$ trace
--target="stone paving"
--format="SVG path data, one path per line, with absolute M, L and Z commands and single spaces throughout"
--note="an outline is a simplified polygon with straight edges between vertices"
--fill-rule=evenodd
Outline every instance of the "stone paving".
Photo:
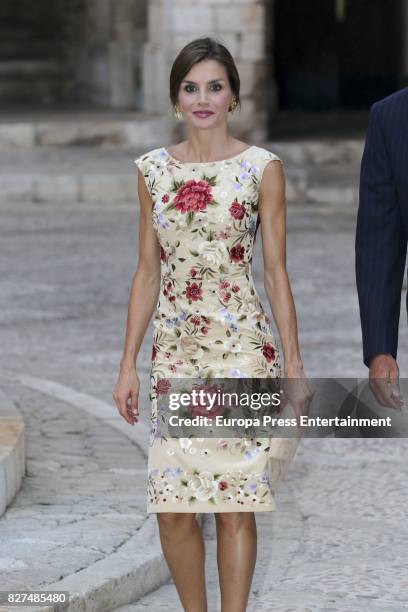
M 76 407 L 11 382 L 11 372 L 58 382 L 111 404 L 122 349 L 128 293 L 137 255 L 137 203 L 133 202 L 100 206 L 65 202 L 57 207 L 50 204 L 1 206 L 0 247 L 0 385 L 21 410 L 27 425 L 28 472 L 22 489 L 0 522 L 2 588 L 40 586 L 85 568 L 122 545 L 143 524 L 145 508 L 145 460 L 137 447 L 122 435 Z M 325 440 L 303 440 L 288 479 L 277 498 L 279 511 L 259 517 L 259 556 L 249 610 L 282 611 L 359 611 L 363 607 L 376 612 L 395 612 L 408 609 L 406 505 L 407 440 Z M 307 373 L 311 376 L 364 376 L 367 370 L 361 361 L 360 332 L 354 278 L 354 211 L 349 208 L 293 206 L 288 211 L 288 267 L 297 308 L 301 346 Z M 181 610 L 172 582 L 122 610 Z M 205 517 L 211 612 L 218 610 L 212 517 Z M 147 378 L 152 331 L 149 327 L 138 364 L 142 380 L 141 409 L 143 422 L 148 423 Z M 402 377 L 408 370 L 406 318 L 401 314 L 400 365 Z M 261 240 L 256 247 L 255 281 L 266 306 L 260 266 Z
M 27 450 L 26 473 L 22 488 L 0 524 L 2 590 L 11 589 L 23 584 L 30 589 L 49 584 L 92 564 L 117 550 L 143 525 L 144 481 L 143 458 L 139 449 L 113 432 L 111 427 L 91 418 L 81 410 L 22 386 L 6 385 L 2 380 L 2 386 L 13 399 L 25 422 Z

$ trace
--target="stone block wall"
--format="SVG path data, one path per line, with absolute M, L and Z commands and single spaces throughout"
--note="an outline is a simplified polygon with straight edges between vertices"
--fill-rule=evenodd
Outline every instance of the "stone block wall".
M 196 0 L 194 3 L 188 0 L 150 0 L 148 6 L 147 41 L 144 47 L 143 81 L 144 87 L 144 107 L 156 113 L 167 113 L 172 117 L 173 111 L 169 97 L 169 77 L 172 63 L 181 49 L 193 39 L 211 35 L 227 47 L 235 59 L 241 80 L 241 95 L 242 107 L 241 112 L 237 111 L 230 118 L 231 129 L 237 137 L 248 138 L 252 142 L 261 141 L 265 136 L 266 123 L 265 104 L 265 13 L 266 9 L 264 0 Z M 179 131 L 181 136 L 184 128 L 180 126 Z
M 140 110 L 142 103 L 142 46 L 146 36 L 146 11 L 147 0 L 39 0 L 38 2 L 3 0 L 0 11 L 0 105 L 12 105 L 17 102 L 34 106 L 48 105 L 65 106 L 78 103 L 86 107 L 98 107 L 118 109 Z
M 72 13 L 73 22 L 77 24 L 74 34 L 76 45 L 72 47 L 72 64 L 74 68 L 73 88 L 78 92 L 78 98 L 82 101 L 99 107 L 136 110 L 141 110 L 142 72 L 142 47 L 146 34 L 146 2 L 131 0 L 70 0 L 75 4 L 82 3 L 81 9 L 77 6 Z

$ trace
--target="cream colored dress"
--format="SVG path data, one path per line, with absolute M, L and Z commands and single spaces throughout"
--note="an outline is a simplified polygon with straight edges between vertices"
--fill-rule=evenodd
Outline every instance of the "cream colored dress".
M 144 178 L 153 201 L 152 218 L 161 248 L 161 290 L 153 321 L 154 335 L 150 375 L 151 429 L 148 465 L 147 512 L 191 512 L 272 511 L 276 509 L 274 490 L 285 475 L 297 448 L 297 439 L 245 438 L 178 438 L 161 436 L 158 427 L 163 380 L 177 377 L 260 378 L 281 376 L 280 353 L 270 324 L 254 285 L 251 269 L 254 239 L 258 224 L 258 198 L 260 182 L 265 166 L 271 161 L 281 161 L 274 153 L 257 146 L 252 146 L 236 156 L 216 162 L 179 162 L 163 147 L 152 150 L 134 160 Z

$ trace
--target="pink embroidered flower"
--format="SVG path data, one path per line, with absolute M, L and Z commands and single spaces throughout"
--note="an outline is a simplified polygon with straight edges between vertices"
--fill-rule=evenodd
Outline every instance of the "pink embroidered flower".
M 191 268 L 190 273 L 191 276 L 194 277 L 197 275 L 197 270 L 195 268 Z
M 239 243 L 230 248 L 230 259 L 233 261 L 240 261 L 243 259 L 244 255 L 244 248 L 242 244 Z
M 275 358 L 275 349 L 272 344 L 268 343 L 264 343 L 262 348 L 262 352 L 264 356 L 268 362 L 272 362 Z
M 205 180 L 196 181 L 192 179 L 186 182 L 182 187 L 180 187 L 174 199 L 175 208 L 183 213 L 200 211 L 205 209 L 212 201 L 211 186 Z
M 228 287 L 229 287 L 230 283 L 229 282 L 225 280 L 226 281 L 222 281 L 219 283 L 219 287 L 220 289 L 224 289 Z
M 233 285 L 232 287 L 232 291 L 235 293 L 239 292 L 240 291 L 240 287 L 237 285 Z
M 227 302 L 229 301 L 231 297 L 231 293 L 229 292 L 228 292 L 223 295 L 223 300 Z
M 220 231 L 218 235 L 218 239 L 223 239 L 225 240 L 229 238 L 231 234 L 232 225 L 229 225 L 225 227 L 225 229 Z
M 170 198 L 168 194 L 164 194 L 166 195 L 163 195 L 161 199 L 163 203 L 167 203 L 168 202 Z
M 201 318 L 198 316 L 195 315 L 191 317 L 191 322 L 195 325 L 200 325 L 201 321 Z
M 241 220 L 245 215 L 245 209 L 244 205 L 235 200 L 231 205 L 229 208 L 232 217 L 238 220 Z
M 209 329 L 209 327 L 203 326 L 201 328 L 201 333 L 205 335 L 208 333 Z
M 228 485 L 226 481 L 220 481 L 218 485 L 220 490 L 224 490 L 228 488 Z

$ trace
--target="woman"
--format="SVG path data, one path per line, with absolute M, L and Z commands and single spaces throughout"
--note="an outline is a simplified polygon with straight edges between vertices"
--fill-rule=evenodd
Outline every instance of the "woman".
M 246 609 L 256 559 L 257 543 L 254 512 L 276 510 L 272 486 L 268 478 L 269 440 L 265 438 L 255 447 L 249 439 L 163 438 L 157 433 L 158 399 L 172 377 L 281 377 L 280 353 L 252 280 L 251 265 L 254 238 L 260 221 L 263 242 L 264 284 L 278 329 L 284 356 L 284 377 L 304 379 L 303 368 L 298 344 L 295 308 L 286 269 L 284 179 L 281 160 L 268 150 L 236 140 L 228 132 L 227 115 L 240 105 L 239 93 L 240 81 L 233 58 L 224 46 L 210 37 L 193 41 L 184 47 L 173 64 L 170 76 L 170 96 L 177 116 L 185 118 L 188 134 L 187 141 L 170 147 L 154 149 L 135 160 L 139 170 L 138 185 L 140 216 L 139 260 L 130 295 L 125 345 L 114 398 L 121 415 L 130 425 L 138 421 L 139 380 L 135 366 L 139 350 L 151 316 L 155 310 L 151 374 L 152 426 L 148 471 L 148 512 L 157 513 L 162 547 L 184 609 L 191 612 L 207 610 L 204 568 L 204 543 L 195 512 L 215 512 L 218 545 L 217 554 L 223 612 L 238 612 Z

